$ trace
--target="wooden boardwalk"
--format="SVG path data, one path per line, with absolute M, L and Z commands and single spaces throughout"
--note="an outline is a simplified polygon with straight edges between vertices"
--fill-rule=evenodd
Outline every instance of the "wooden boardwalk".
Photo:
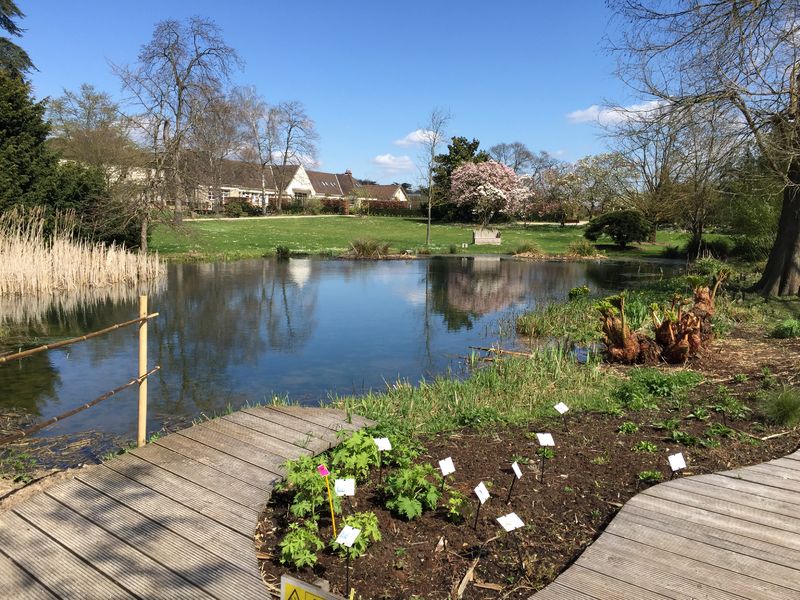
M 789 456 L 762 464 L 716 474 L 682 478 L 649 488 L 628 501 L 603 534 L 565 571 L 551 584 L 534 596 L 535 600 L 660 600 L 667 599 L 784 600 L 800 598 L 800 451 Z
M 282 478 L 285 460 L 319 453 L 337 444 L 337 430 L 355 430 L 370 423 L 355 415 L 350 424 L 342 411 L 308 408 L 266 407 L 247 409 L 174 433 L 104 464 L 77 471 L 74 479 L 60 483 L 0 514 L 0 598 L 19 599 L 215 598 L 235 600 L 270 597 L 266 586 L 261 582 L 252 538 L 259 515 L 275 483 Z

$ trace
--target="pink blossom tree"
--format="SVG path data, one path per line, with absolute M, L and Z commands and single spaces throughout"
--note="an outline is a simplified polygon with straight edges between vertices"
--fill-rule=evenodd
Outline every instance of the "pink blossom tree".
M 523 188 L 517 175 L 508 167 L 493 160 L 479 163 L 468 162 L 456 168 L 452 173 L 450 194 L 453 201 L 459 205 L 470 205 L 483 229 L 497 213 L 502 213 L 518 215 L 522 213 L 527 200 L 530 196 L 531 192 Z

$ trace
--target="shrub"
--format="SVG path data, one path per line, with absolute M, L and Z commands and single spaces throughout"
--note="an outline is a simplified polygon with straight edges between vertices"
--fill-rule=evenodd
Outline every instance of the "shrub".
M 594 245 L 588 241 L 583 239 L 579 239 L 571 242 L 567 249 L 567 256 L 588 257 L 592 257 L 600 254 L 599 250 Z
M 589 296 L 590 290 L 587 284 L 579 287 L 575 287 L 569 290 L 568 297 L 570 301 Z
M 421 464 L 401 469 L 393 473 L 386 478 L 385 491 L 387 496 L 386 507 L 396 514 L 408 520 L 412 520 L 422 514 L 424 510 L 434 510 L 441 495 L 439 485 L 441 477 L 430 464 Z M 430 480 L 435 479 L 435 483 Z
M 253 205 L 247 199 L 231 199 L 224 203 L 222 211 L 225 216 L 237 218 L 245 215 L 254 216 L 261 214 L 261 212 L 259 208 Z
M 317 561 L 316 553 L 325 546 L 319 538 L 316 523 L 312 521 L 308 521 L 303 524 L 293 523 L 289 524 L 289 531 L 280 543 L 280 563 L 289 564 L 297 568 L 309 567 L 315 565 Z
M 308 456 L 302 456 L 294 460 L 288 461 L 285 466 L 287 472 L 285 481 L 278 488 L 293 492 L 293 499 L 289 510 L 294 516 L 302 518 L 309 517 L 314 520 L 319 518 L 318 509 L 325 507 L 328 503 L 326 481 L 317 471 L 317 462 L 315 458 Z M 337 513 L 341 511 L 341 499 L 337 496 L 333 496 L 334 509 Z M 331 479 L 336 477 L 331 471 Z
M 358 558 L 364 554 L 370 544 L 381 540 L 382 538 L 378 525 L 378 519 L 374 512 L 358 512 L 344 518 L 343 525 L 347 525 L 361 530 L 353 545 L 349 550 L 346 546 L 334 542 L 332 545 L 333 550 L 337 552 L 344 558 L 349 551 L 351 558 Z
M 800 389 L 788 387 L 782 387 L 784 388 L 761 393 L 760 398 L 761 408 L 768 420 L 778 425 L 786 427 L 792 427 L 800 423 Z
M 352 241 L 350 245 L 352 254 L 359 258 L 379 258 L 388 254 L 389 250 L 389 244 L 372 239 L 358 239 Z
M 785 319 L 773 328 L 770 334 L 772 338 L 782 338 L 780 339 L 800 337 L 800 319 Z
M 449 250 L 449 254 L 457 254 L 458 250 L 457 246 L 454 244 L 450 244 L 448 250 Z
M 525 254 L 530 254 L 539 255 L 543 254 L 542 250 L 535 244 L 531 243 L 523 243 L 516 248 L 513 253 L 516 255 Z
M 324 206 L 322 200 L 318 198 L 313 197 L 307 199 L 303 208 L 303 213 L 313 215 L 318 215 L 322 213 Z
M 291 257 L 292 251 L 286 246 L 281 245 L 276 247 L 276 257 L 280 260 L 287 260 Z
M 617 245 L 624 248 L 630 243 L 645 241 L 648 237 L 651 230 L 651 224 L 640 212 L 632 210 L 622 210 L 603 214 L 589 222 L 583 236 L 592 241 L 597 241 L 601 235 L 607 235 L 612 238 Z

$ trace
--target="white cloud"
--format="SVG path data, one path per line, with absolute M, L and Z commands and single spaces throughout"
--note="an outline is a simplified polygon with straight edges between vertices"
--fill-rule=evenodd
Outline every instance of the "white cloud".
M 598 105 L 592 105 L 587 108 L 574 111 L 567 114 L 567 119 L 572 123 L 584 123 L 589 122 L 598 123 L 601 125 L 611 125 L 623 122 L 631 118 L 636 115 L 649 112 L 659 108 L 662 104 L 662 101 L 656 100 L 652 100 L 634 104 L 624 107 L 601 107 Z
M 400 146 L 408 146 L 422 143 L 429 139 L 432 132 L 422 129 L 418 129 L 411 132 L 401 139 L 395 140 L 394 144 Z
M 386 154 L 378 155 L 372 159 L 372 163 L 376 165 L 387 174 L 391 174 L 413 170 L 414 164 L 411 158 L 407 155 L 397 156 L 388 153 Z

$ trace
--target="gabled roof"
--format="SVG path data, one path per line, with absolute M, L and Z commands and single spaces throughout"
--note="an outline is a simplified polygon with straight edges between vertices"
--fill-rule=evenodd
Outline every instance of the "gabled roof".
M 342 174 L 337 174 L 336 176 L 340 186 L 342 190 L 342 194 L 346 196 L 346 195 L 350 194 L 353 189 L 358 186 L 357 182 L 353 177 L 351 172 L 349 170 Z
M 405 193 L 401 185 L 397 184 L 382 185 L 372 184 L 368 185 L 361 185 L 358 189 L 358 195 L 362 197 L 374 199 L 382 201 L 392 201 L 399 188 L 405 197 Z
M 336 174 L 313 171 L 306 171 L 315 193 L 319 195 L 328 195 L 343 196 L 344 194 Z

